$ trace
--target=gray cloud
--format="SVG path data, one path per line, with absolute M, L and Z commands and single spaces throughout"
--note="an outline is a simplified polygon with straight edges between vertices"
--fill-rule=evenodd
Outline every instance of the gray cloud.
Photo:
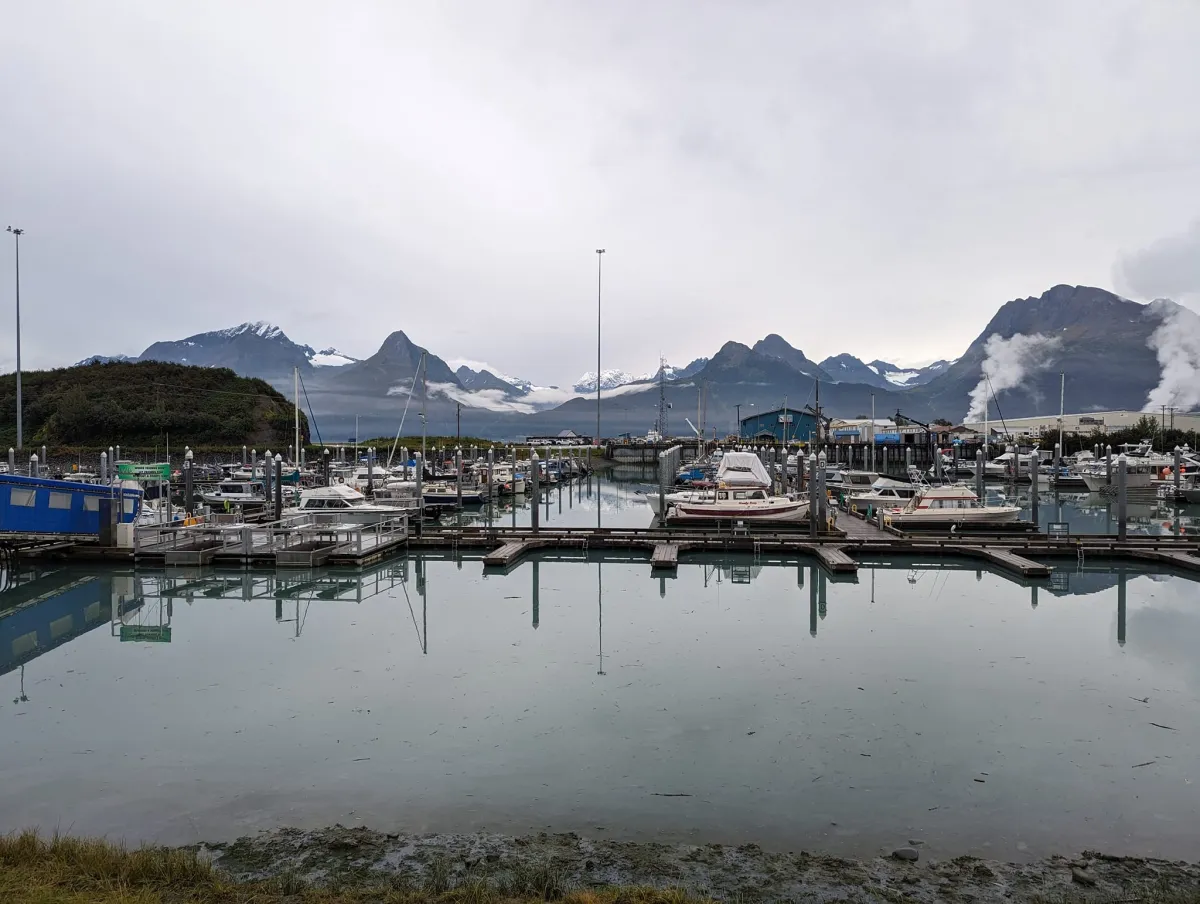
M 1003 299 L 1039 293 L 1057 282 L 1108 284 L 1115 249 L 1149 247 L 1167 224 L 1189 221 L 1200 193 L 1200 119 L 1190 114 L 1200 74 L 1200 6 L 1136 1 L 980 4 L 871 0 L 842 4 L 684 2 L 357 4 L 347 9 L 313 2 L 169 4 L 148 0 L 85 4 L 46 0 L 9 9 L 0 36 L 0 219 L 28 229 L 23 245 L 24 352 L 28 366 L 62 364 L 94 353 L 137 352 L 152 341 L 251 319 L 275 320 L 296 340 L 365 356 L 394 328 L 446 357 L 475 357 L 541 383 L 566 384 L 592 365 L 596 247 L 605 247 L 605 366 L 648 371 L 661 351 L 680 364 L 725 342 L 780 332 L 815 358 L 849 349 L 866 358 L 923 359 L 959 355 Z M 0 366 L 12 366 L 6 306 L 12 259 L 0 244 Z
M 1173 299 L 1200 298 L 1200 217 L 1181 232 L 1158 239 L 1143 249 L 1123 257 L 1119 263 L 1116 276 L 1119 284 L 1127 291 L 1137 297 L 1148 298 L 1168 297 Z

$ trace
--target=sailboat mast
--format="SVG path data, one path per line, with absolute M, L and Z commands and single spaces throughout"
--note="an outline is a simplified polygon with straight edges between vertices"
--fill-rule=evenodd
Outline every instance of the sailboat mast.
M 299 406 L 299 386 L 298 367 L 294 367 L 294 417 L 295 435 L 294 458 L 293 464 L 298 468 L 301 457 L 300 448 L 300 429 Z
M 418 366 L 422 368 L 422 387 L 423 391 L 421 416 L 422 420 L 422 459 L 423 465 L 427 457 L 426 444 L 427 429 L 426 428 L 427 420 L 426 413 L 427 391 L 427 365 L 426 358 L 427 352 L 423 352 Z

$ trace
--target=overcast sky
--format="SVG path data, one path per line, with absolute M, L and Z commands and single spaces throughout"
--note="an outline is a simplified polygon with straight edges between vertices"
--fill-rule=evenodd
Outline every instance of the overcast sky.
M 568 2 L 141 2 L 8 2 L 0 32 L 0 226 L 21 225 L 25 367 L 65 364 L 94 353 L 137 353 L 151 342 L 250 320 L 276 321 L 294 340 L 366 357 L 395 328 L 444 358 L 470 358 L 543 383 L 566 383 L 595 364 L 596 254 L 604 246 L 604 367 L 651 371 L 660 350 L 675 364 L 777 331 L 816 360 L 841 351 L 909 363 L 959 355 L 1001 303 L 1064 283 L 1105 286 L 1139 299 L 1200 294 L 1200 4 L 1190 0 L 943 2 Z M 0 255 L 0 366 L 12 368 L 12 248 L 7 234 Z

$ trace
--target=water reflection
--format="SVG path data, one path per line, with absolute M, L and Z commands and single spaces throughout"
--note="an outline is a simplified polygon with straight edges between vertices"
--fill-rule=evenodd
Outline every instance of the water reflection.
M 673 578 L 654 575 L 644 557 L 544 556 L 527 559 L 507 575 L 485 574 L 479 561 L 447 555 L 410 556 L 361 571 L 31 571 L 7 576 L 0 600 L 0 832 L 30 824 L 169 841 L 222 838 L 273 825 L 369 824 L 384 830 L 582 831 L 606 824 L 625 837 L 798 845 L 862 854 L 918 833 L 935 850 L 1004 856 L 1091 847 L 1176 856 L 1200 843 L 1193 788 L 1200 676 L 1190 652 L 1200 640 L 1195 582 L 1097 562 L 1058 569 L 1049 580 L 1023 582 L 964 561 L 880 560 L 863 566 L 856 580 L 836 580 L 809 560 L 745 556 L 686 557 Z

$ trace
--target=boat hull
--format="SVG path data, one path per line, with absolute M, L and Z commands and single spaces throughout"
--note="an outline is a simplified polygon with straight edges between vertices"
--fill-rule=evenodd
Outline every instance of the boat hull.
M 1019 519 L 1020 509 L 1014 506 L 1004 506 L 975 509 L 935 509 L 913 512 L 894 511 L 884 514 L 889 523 L 897 527 L 901 527 L 926 523 L 1013 523 Z
M 764 521 L 800 521 L 808 519 L 809 503 L 805 501 L 781 499 L 766 505 L 750 506 L 738 506 L 727 504 L 681 502 L 668 506 L 667 520 L 729 520 Z

